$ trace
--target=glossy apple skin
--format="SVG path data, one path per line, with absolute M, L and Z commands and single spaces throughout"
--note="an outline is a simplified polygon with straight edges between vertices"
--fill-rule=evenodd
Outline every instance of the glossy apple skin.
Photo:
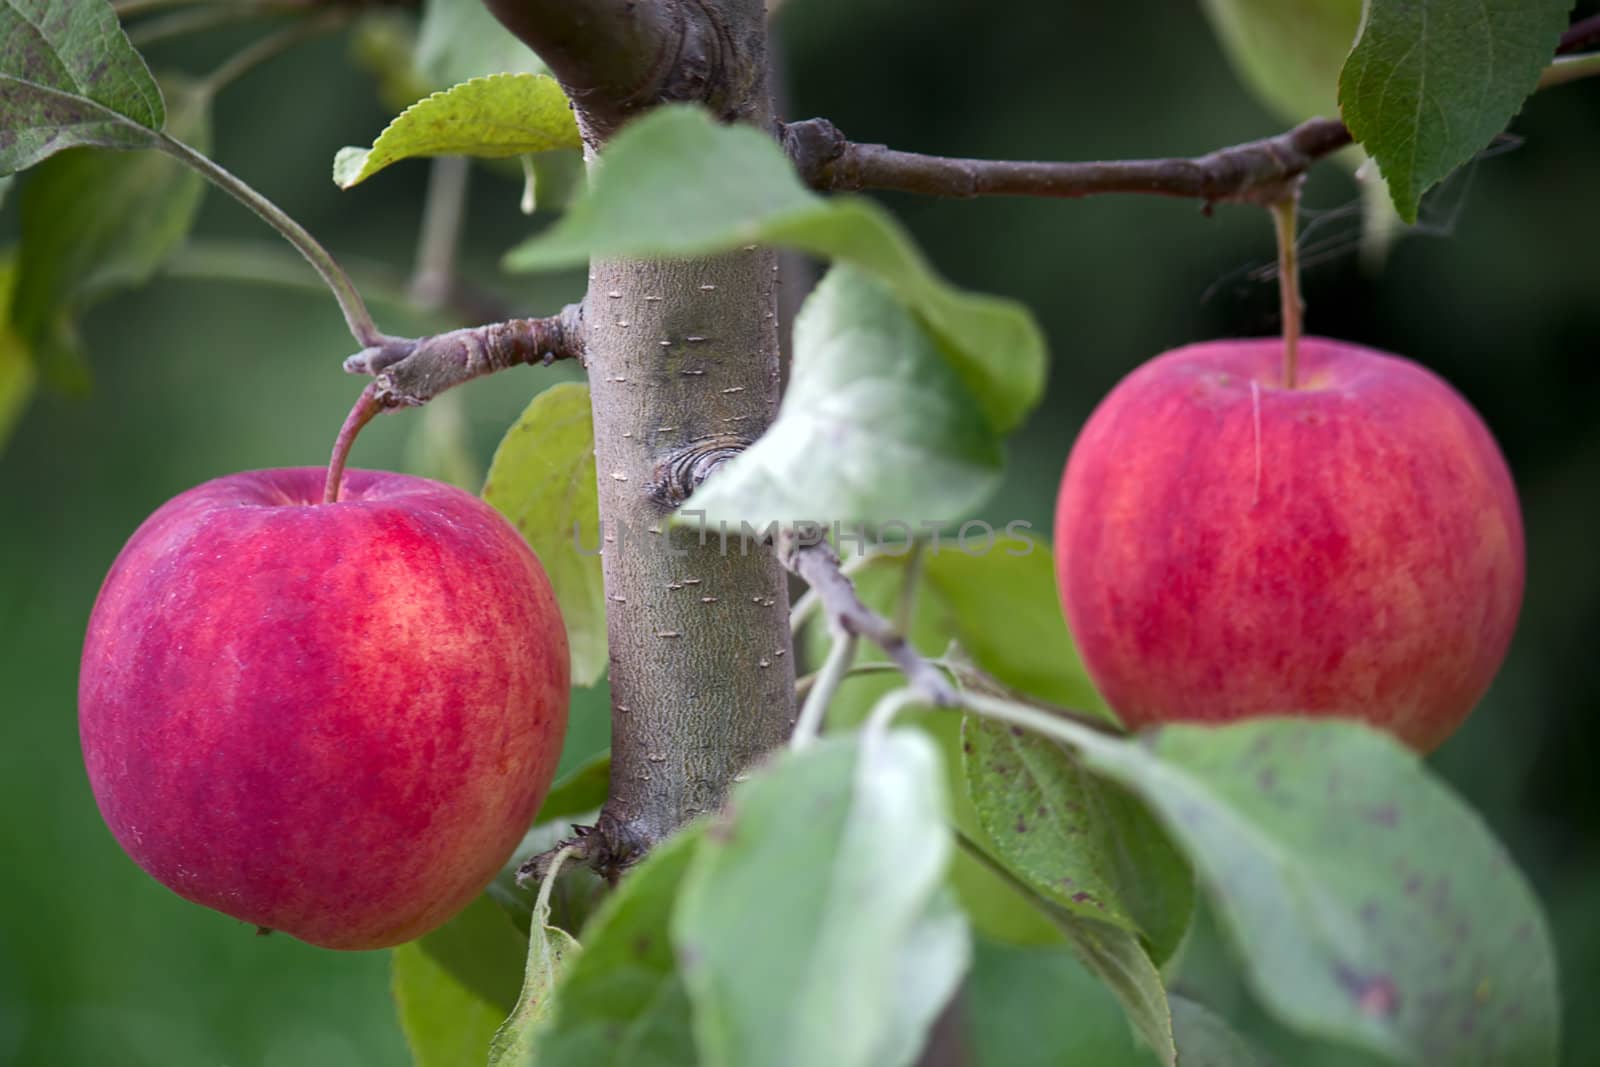
M 80 676 L 80 733 L 90 784 L 111 833 L 139 866 L 185 899 L 329 949 L 371 949 L 411 940 L 444 922 L 486 886 L 519 842 L 551 782 L 563 740 L 569 700 L 567 637 L 549 583 L 523 538 L 487 504 L 454 488 L 417 478 L 371 471 L 348 471 L 340 503 L 321 505 L 323 470 L 308 468 L 240 473 L 203 484 L 167 502 L 136 531 L 112 566 L 90 617 Z
M 1359 346 L 1312 337 L 1301 341 L 1299 389 L 1282 389 L 1282 342 L 1276 338 L 1200 343 L 1163 354 L 1126 377 L 1095 410 L 1070 454 L 1058 500 L 1056 531 L 1058 581 L 1067 618 L 1093 680 L 1131 729 L 1171 721 L 1221 722 L 1274 713 L 1354 717 L 1388 730 L 1418 750 L 1430 750 L 1455 731 L 1484 693 L 1507 653 L 1524 591 L 1524 536 L 1514 487 L 1504 459 L 1480 418 L 1446 383 L 1415 363 Z

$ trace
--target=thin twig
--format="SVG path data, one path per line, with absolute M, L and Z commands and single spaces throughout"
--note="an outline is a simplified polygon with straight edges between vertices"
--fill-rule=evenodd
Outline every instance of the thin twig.
M 1600 43 L 1600 15 L 1593 15 L 1575 22 L 1562 34 L 1556 49 L 1556 55 L 1564 55 L 1580 51 Z
M 1196 198 L 1212 203 L 1236 201 L 1269 202 L 1278 198 L 1284 183 L 1294 180 L 1318 160 L 1352 143 L 1350 132 L 1336 119 L 1318 118 L 1273 137 L 1225 148 L 1200 157 L 1098 162 L 1040 162 L 962 159 L 903 152 L 880 145 L 851 143 L 826 119 L 814 119 L 785 126 L 782 141 L 803 178 L 814 187 L 834 190 L 889 189 L 940 196 L 967 198 L 988 195 L 1021 195 L 1072 198 L 1108 193 L 1137 193 Z
M 841 683 L 850 674 L 860 641 L 855 633 L 839 632 L 822 667 L 817 673 L 797 719 L 791 738 L 790 748 L 798 750 L 811 743 L 820 732 L 827 708 Z
M 1146 194 L 1198 199 L 1209 205 L 1228 202 L 1273 203 L 1282 198 L 1284 187 L 1300 178 L 1315 163 L 1354 142 L 1351 133 L 1338 118 L 1313 118 L 1275 136 L 1223 148 L 1199 157 L 1080 162 L 1019 161 L 954 158 L 899 151 L 883 145 L 852 143 L 829 120 L 818 118 L 783 125 L 781 141 L 803 180 L 816 189 L 840 191 L 880 189 L 956 198 L 1001 195 L 1072 198 L 1111 193 Z M 1556 58 L 1538 84 L 1541 89 L 1600 74 L 1600 55 L 1570 55 L 1600 38 L 1599 16 L 1574 24 L 1563 37 Z
M 958 703 L 957 693 L 940 670 L 920 654 L 892 624 L 861 601 L 848 577 L 843 573 L 839 557 L 827 542 L 802 540 L 792 529 L 785 529 L 776 545 L 777 555 L 784 567 L 804 580 L 817 594 L 822 607 L 834 628 L 863 638 L 877 645 L 900 669 L 922 698 L 937 706 L 952 707 Z

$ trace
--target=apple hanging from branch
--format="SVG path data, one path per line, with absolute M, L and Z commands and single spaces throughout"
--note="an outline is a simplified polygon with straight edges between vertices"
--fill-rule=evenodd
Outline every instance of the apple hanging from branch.
M 253 924 L 334 949 L 379 948 L 412 939 L 444 922 L 486 885 L 513 851 L 548 789 L 561 750 L 569 699 L 567 638 L 549 582 L 520 534 L 483 501 L 443 484 L 385 472 L 349 471 L 336 503 L 323 503 L 325 470 L 308 468 L 240 473 L 192 488 L 161 507 L 134 534 L 109 572 L 90 619 L 80 675 L 80 729 L 90 783 L 108 827 L 135 862 L 181 896 Z
M 1095 683 L 1132 728 L 1179 720 L 1218 723 L 1256 715 L 1290 713 L 1361 718 L 1422 750 L 1435 748 L 1460 725 L 1487 688 L 1506 654 L 1522 599 L 1525 543 L 1514 487 L 1502 455 L 1479 416 L 1445 382 L 1415 363 L 1348 343 L 1302 337 L 1294 388 L 1286 388 L 1282 338 L 1199 343 L 1158 356 L 1120 382 L 1091 416 L 1068 458 L 1057 507 L 1058 581 L 1069 624 Z

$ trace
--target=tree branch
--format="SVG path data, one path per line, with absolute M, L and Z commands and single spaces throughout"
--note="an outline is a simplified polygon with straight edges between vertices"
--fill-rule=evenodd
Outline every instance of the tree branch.
M 778 559 L 787 570 L 804 580 L 817 595 L 832 626 L 845 634 L 863 638 L 877 645 L 901 671 L 918 694 L 936 706 L 955 707 L 959 701 L 956 692 L 939 668 L 921 655 L 894 625 L 871 609 L 859 598 L 836 553 L 828 542 L 805 537 L 793 528 L 785 528 L 780 534 L 776 548 Z
M 728 122 L 750 118 L 752 101 L 759 97 L 762 73 L 749 59 L 764 54 L 759 41 L 741 40 L 752 32 L 749 19 L 724 19 L 723 4 L 688 0 L 484 0 L 496 17 L 544 60 L 572 100 L 587 140 L 596 147 L 633 115 L 667 101 L 703 102 Z
M 1594 45 L 1600 45 L 1600 15 L 1594 15 L 1573 23 L 1562 35 L 1556 49 L 1556 55 L 1564 55 L 1580 51 Z
M 853 143 L 824 118 L 785 125 L 782 142 L 803 178 L 815 188 L 833 190 L 888 189 L 939 196 L 967 198 L 988 195 L 1019 195 L 1072 198 L 1108 193 L 1139 193 L 1203 199 L 1208 203 L 1231 202 L 1269 203 L 1282 197 L 1283 188 L 1320 159 L 1352 143 L 1350 132 L 1337 119 L 1313 119 L 1277 136 L 1225 148 L 1200 157 L 1099 162 L 1037 162 L 963 159 L 902 152 L 885 146 Z
M 573 304 L 551 317 L 513 320 L 457 330 L 418 339 L 391 338 L 349 357 L 344 365 L 346 372 L 374 376 L 374 398 L 382 409 L 423 405 L 448 389 L 475 378 L 520 365 L 537 364 L 547 365 L 559 359 L 583 359 L 583 317 L 581 305 Z

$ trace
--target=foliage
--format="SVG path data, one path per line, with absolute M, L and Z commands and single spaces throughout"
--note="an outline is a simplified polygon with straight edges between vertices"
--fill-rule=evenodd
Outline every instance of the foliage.
M 1285 1027 L 1403 1064 L 1552 1064 L 1557 1059 L 1559 994 L 1547 925 L 1525 880 L 1479 819 L 1397 744 L 1354 724 L 1289 719 L 1122 734 L 1087 680 L 1055 606 L 1049 552 L 1025 538 L 1026 550 L 867 557 L 856 567 L 863 598 L 898 621 L 959 688 L 965 711 L 917 709 L 891 725 L 898 704 L 856 677 L 834 694 L 828 731 L 748 771 L 722 810 L 660 844 L 588 913 L 527 904 L 508 873 L 450 924 L 393 954 L 393 986 L 403 1031 L 418 1064 L 706 1064 L 712 1067 L 901 1066 L 914 1062 L 938 1016 L 964 982 L 977 1063 L 1265 1063 L 1216 1012 L 1170 992 L 1163 968 L 1180 957 L 1200 892 L 1218 917 L 1260 1006 Z M 681 258 L 770 243 L 834 262 L 795 322 L 793 379 L 772 427 L 696 493 L 690 505 L 714 522 L 890 522 L 910 514 L 960 520 L 1001 484 L 1004 440 L 1041 400 L 1047 358 L 1040 329 L 1020 304 L 951 287 L 876 201 L 811 193 L 768 135 L 667 106 L 634 121 L 601 152 L 590 185 L 559 221 L 506 254 L 513 271 L 576 266 L 598 257 Z M 71 317 L 109 289 L 145 281 L 187 236 L 203 187 L 173 154 L 105 151 L 208 141 L 209 88 L 155 80 L 102 0 L 0 0 L 0 171 L 38 166 L 20 193 L 21 242 L 0 278 L 0 436 L 31 389 L 36 368 L 61 383 L 84 384 Z M 1469 20 L 1453 4 L 1373 0 L 1338 77 L 1338 104 L 1357 141 L 1379 161 L 1401 216 L 1414 221 L 1422 194 L 1498 135 L 1536 86 L 1567 15 L 1564 2 L 1490 0 Z M 335 181 L 347 189 L 401 158 L 453 154 L 494 158 L 581 147 L 570 104 L 539 61 L 465 0 L 428 3 L 403 85 L 452 83 L 404 109 L 368 148 L 345 148 L 334 161 Z M 595 684 L 608 664 L 601 560 L 579 546 L 601 543 L 588 390 L 565 384 L 539 394 L 500 443 L 483 490 L 544 560 L 568 627 L 576 681 Z M 1208 7 L 1251 78 L 1292 111 L 1332 100 L 1328 43 L 1347 36 L 1351 4 L 1316 4 L 1321 22 L 1273 25 L 1257 4 L 1214 2 Z M 596 760 L 555 788 L 523 852 L 548 846 L 606 797 L 610 764 Z M 886 662 L 867 653 L 844 665 L 863 676 Z

